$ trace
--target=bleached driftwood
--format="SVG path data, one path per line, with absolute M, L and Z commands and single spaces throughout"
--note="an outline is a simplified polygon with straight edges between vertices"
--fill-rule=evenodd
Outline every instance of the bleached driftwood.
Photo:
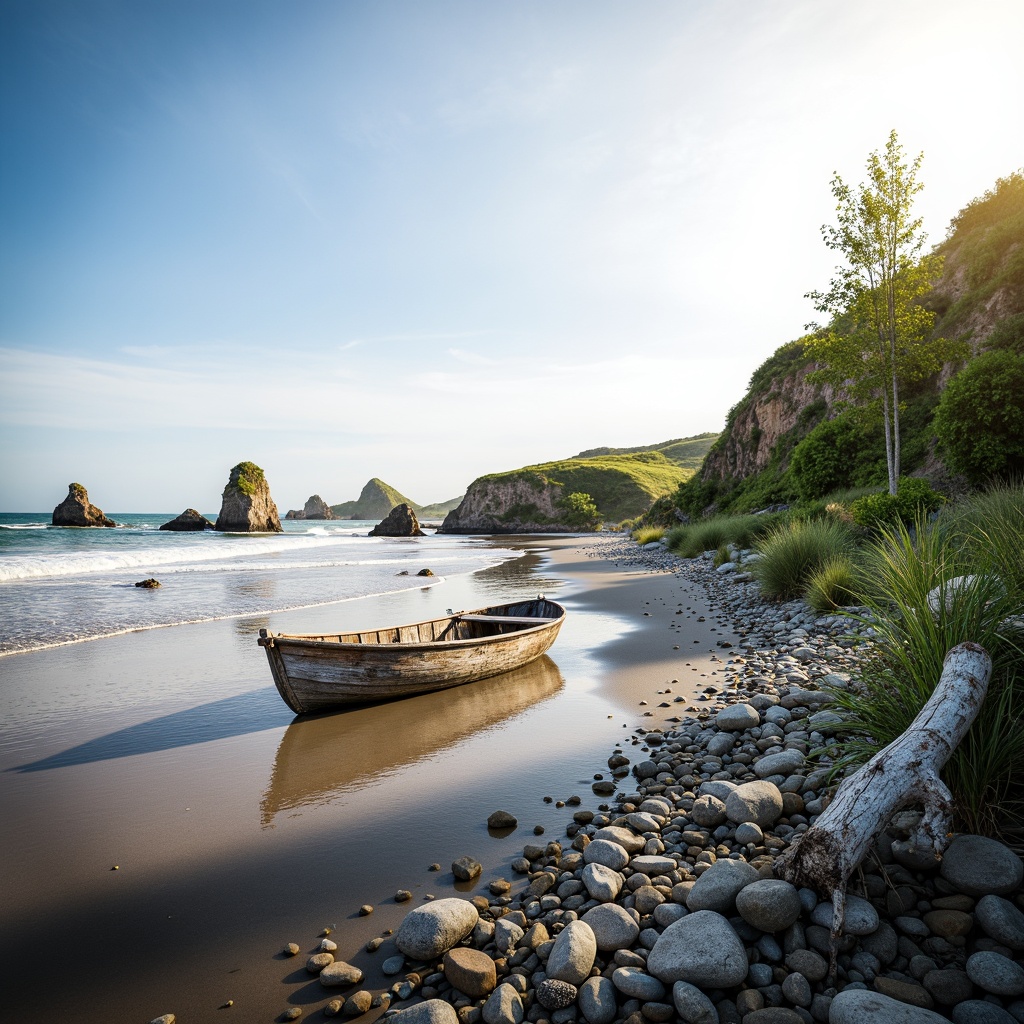
M 840 784 L 833 801 L 796 843 L 775 860 L 776 875 L 798 886 L 806 886 L 833 900 L 832 944 L 834 965 L 836 944 L 844 922 L 848 879 L 896 812 L 911 805 L 924 807 L 917 840 L 919 848 L 941 853 L 946 843 L 952 808 L 952 796 L 940 777 L 940 770 L 969 729 L 985 699 L 991 670 L 991 659 L 983 647 L 973 643 L 961 643 L 948 652 L 936 689 L 906 731 Z

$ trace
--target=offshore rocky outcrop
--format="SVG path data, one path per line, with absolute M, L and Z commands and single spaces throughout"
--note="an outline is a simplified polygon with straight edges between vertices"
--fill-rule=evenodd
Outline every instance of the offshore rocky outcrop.
M 499 477 L 482 477 L 472 482 L 461 504 L 446 516 L 439 532 L 455 534 L 476 533 L 504 533 L 573 532 L 573 528 L 560 521 L 561 512 L 556 505 L 563 492 L 562 486 L 549 481 L 539 474 L 523 472 L 516 474 L 504 474 Z
M 278 512 L 262 469 L 251 462 L 241 462 L 230 470 L 229 480 L 222 494 L 222 506 L 215 525 L 215 530 L 230 532 L 283 532 Z
M 79 483 L 75 482 L 69 484 L 69 492 L 64 501 L 54 508 L 52 516 L 52 525 L 74 527 L 117 527 L 116 523 L 110 519 L 96 506 L 90 502 L 86 488 Z
M 320 495 L 314 494 L 308 498 L 302 510 L 289 510 L 285 518 L 291 520 L 332 520 L 337 518 L 331 508 Z
M 215 529 L 215 524 L 202 515 L 195 509 L 188 508 L 176 518 L 161 525 L 158 529 L 179 532 L 191 532 Z
M 370 531 L 368 536 L 407 537 L 412 536 L 425 536 L 420 528 L 416 514 L 413 508 L 408 503 L 403 503 L 394 507 L 385 518 Z

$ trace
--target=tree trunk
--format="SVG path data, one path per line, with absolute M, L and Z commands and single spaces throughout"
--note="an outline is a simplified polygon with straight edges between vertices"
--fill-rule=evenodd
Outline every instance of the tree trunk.
M 798 886 L 807 886 L 832 899 L 834 909 L 832 931 L 832 971 L 834 975 L 836 942 L 844 924 L 847 881 L 896 811 L 911 805 L 923 806 L 924 812 L 917 840 L 919 848 L 931 847 L 937 856 L 945 847 L 952 809 L 952 796 L 938 773 L 969 729 L 984 700 L 991 671 L 991 658 L 980 645 L 963 642 L 948 652 L 940 678 L 932 695 L 905 732 L 875 755 L 853 775 L 842 782 L 829 806 L 801 838 L 775 861 L 776 875 Z

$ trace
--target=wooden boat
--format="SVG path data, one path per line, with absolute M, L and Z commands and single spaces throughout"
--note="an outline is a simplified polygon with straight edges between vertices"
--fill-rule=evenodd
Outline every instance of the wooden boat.
M 359 632 L 318 635 L 273 634 L 261 628 L 258 643 L 265 648 L 277 688 L 287 705 L 298 714 L 328 710 L 347 705 L 393 699 L 441 690 L 508 672 L 541 657 L 554 642 L 564 620 L 565 608 L 540 596 L 536 599 L 493 606 L 467 612 L 447 613 L 445 617 L 407 625 Z

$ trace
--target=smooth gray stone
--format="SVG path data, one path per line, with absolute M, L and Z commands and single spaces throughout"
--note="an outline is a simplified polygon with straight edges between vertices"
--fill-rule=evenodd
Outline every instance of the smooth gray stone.
M 621 874 L 601 864 L 595 863 L 590 863 L 583 869 L 582 880 L 591 898 L 595 899 L 601 902 L 610 902 L 615 900 L 621 890 L 623 883 L 623 878 Z
M 567 924 L 556 937 L 545 966 L 545 972 L 549 978 L 564 981 L 578 987 L 589 976 L 597 954 L 597 944 L 595 935 L 590 925 L 580 919 Z
M 802 771 L 804 764 L 804 756 L 799 750 L 791 749 L 763 757 L 753 765 L 754 772 L 761 780 L 777 775 L 787 776 Z
M 609 978 L 601 977 L 590 977 L 580 986 L 577 1001 L 580 1010 L 590 1024 L 611 1024 L 618 1014 L 617 999 L 617 990 Z
M 742 845 L 750 844 L 759 845 L 764 841 L 764 837 L 763 830 L 759 826 L 752 822 L 746 822 L 738 825 L 735 832 L 735 836 L 736 842 Z
M 741 917 L 749 924 L 762 931 L 772 933 L 782 931 L 798 920 L 803 910 L 798 891 L 792 884 L 778 879 L 757 879 L 741 889 L 735 898 L 736 908 Z
M 503 983 L 496 987 L 488 997 L 482 1009 L 482 1014 L 485 1024 L 521 1024 L 525 1016 L 525 1012 L 520 995 L 511 984 Z
M 413 909 L 405 916 L 396 933 L 394 941 L 399 950 L 415 960 L 433 960 L 442 955 L 468 935 L 479 921 L 479 915 L 475 907 L 466 900 L 455 898 L 443 898 Z
M 711 794 L 705 794 L 700 796 L 695 800 L 690 812 L 690 816 L 697 825 L 704 828 L 714 828 L 726 821 L 727 817 L 724 802 Z
M 630 860 L 629 867 L 635 872 L 640 872 L 651 877 L 668 873 L 677 869 L 678 865 L 676 861 L 666 856 L 653 854 L 635 856 Z
M 759 712 L 748 703 L 730 705 L 718 713 L 715 719 L 715 724 L 719 730 L 729 732 L 741 732 L 747 729 L 760 725 L 761 719 Z
M 1024 950 L 1024 913 L 1009 901 L 999 896 L 990 894 L 985 896 L 977 903 L 974 913 L 975 919 L 988 936 L 1005 946 L 1016 951 Z
M 853 895 L 847 895 L 843 934 L 858 936 L 866 936 L 877 930 L 880 924 L 878 912 L 868 901 Z M 813 923 L 830 929 L 832 925 L 833 908 L 831 903 L 822 902 L 817 905 L 811 916 Z
M 864 989 L 846 988 L 834 997 L 829 1008 L 829 1024 L 906 1024 L 944 1024 L 949 1020 L 934 1011 L 904 1003 L 882 994 Z
M 498 953 L 505 955 L 515 948 L 525 933 L 523 928 L 513 921 L 503 917 L 494 922 L 494 939 Z
M 598 829 L 592 837 L 592 841 L 607 840 L 622 846 L 629 854 L 639 854 L 644 848 L 646 841 L 642 836 L 638 836 L 626 827 L 608 825 Z
M 699 988 L 687 982 L 678 981 L 673 984 L 672 994 L 673 1002 L 682 1024 L 718 1024 L 719 1020 L 718 1014 L 714 1004 Z
M 620 844 L 607 840 L 595 840 L 588 844 L 583 853 L 583 858 L 586 864 L 595 863 L 600 864 L 616 871 L 620 871 L 629 864 L 629 854 Z
M 459 1024 L 459 1018 L 451 1004 L 441 999 L 430 999 L 398 1011 L 389 1017 L 389 1021 L 398 1021 L 402 1024 Z
M 751 822 L 763 829 L 772 826 L 783 815 L 783 795 L 773 783 L 762 780 L 742 784 L 728 796 L 725 802 L 726 813 L 729 820 L 738 824 Z
M 1012 960 L 998 953 L 987 951 L 979 951 L 969 956 L 965 967 L 967 974 L 974 983 L 987 992 L 1002 996 L 1018 996 L 1024 994 L 1024 968 Z
M 965 1000 L 952 1008 L 951 1017 L 954 1024 L 1017 1024 L 1017 1018 L 1001 1007 L 984 1000 Z
M 688 913 L 687 908 L 679 904 L 672 902 L 667 902 L 655 907 L 653 914 L 656 924 L 664 928 L 675 922 Z
M 628 997 L 639 999 L 643 1002 L 657 1002 L 663 999 L 667 992 L 663 983 L 642 969 L 634 967 L 618 967 L 613 973 L 611 979 L 617 990 L 621 992 Z
M 723 802 L 727 799 L 729 794 L 737 788 L 737 783 L 727 780 L 707 780 L 700 785 L 698 792 L 698 796 L 711 795 Z
M 730 859 L 720 859 L 700 875 L 687 897 L 686 906 L 691 911 L 709 910 L 724 913 L 732 910 L 737 895 L 743 887 L 757 881 L 759 877 L 757 870 L 745 861 Z
M 686 981 L 699 984 L 705 988 L 727 988 L 741 983 L 747 975 L 748 966 L 746 952 L 742 942 L 726 918 L 712 911 L 699 911 L 689 914 L 664 930 L 649 954 L 647 964 L 649 972 L 664 982 Z
M 581 919 L 591 927 L 599 950 L 606 951 L 629 948 L 636 940 L 640 931 L 639 926 L 627 910 L 615 903 L 609 903 L 594 907 L 586 912 Z
M 1012 892 L 1019 887 L 1024 879 L 1024 864 L 1014 852 L 995 840 L 975 835 L 961 835 L 954 839 L 944 853 L 940 868 L 941 876 L 963 893 L 974 896 L 981 896 L 989 894 L 1002 895 Z

